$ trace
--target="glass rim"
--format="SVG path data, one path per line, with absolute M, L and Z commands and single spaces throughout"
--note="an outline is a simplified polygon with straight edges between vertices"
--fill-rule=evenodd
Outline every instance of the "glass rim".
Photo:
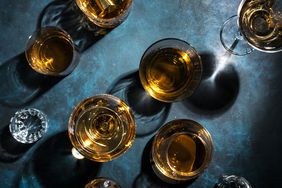
M 59 77 L 65 74 L 62 74 L 66 71 L 71 64 L 70 62 L 69 66 L 66 69 L 61 72 L 57 73 L 47 73 L 41 72 L 35 69 L 31 66 L 30 59 L 28 56 L 28 52 L 27 52 L 29 48 L 32 44 L 32 38 L 37 36 L 40 32 L 45 31 L 51 30 L 54 29 L 61 32 L 66 35 L 69 40 L 69 42 L 72 47 L 73 54 L 72 56 L 72 60 L 73 62 L 75 58 L 76 48 L 76 47 L 72 38 L 68 32 L 61 28 L 56 26 L 44 26 L 46 27 L 42 27 L 38 28 L 34 31 L 29 36 L 25 44 L 25 57 L 29 65 L 32 69 L 33 70 L 40 74 L 48 76 L 54 76 Z
M 91 100 L 94 99 L 105 97 L 108 99 L 112 100 L 113 99 L 121 104 L 125 104 L 130 115 L 131 123 L 132 123 L 130 127 L 135 128 L 129 132 L 133 132 L 132 136 L 126 139 L 130 138 L 132 144 L 134 141 L 136 136 L 136 123 L 131 109 L 130 108 L 124 101 L 117 97 L 113 95 L 107 94 L 98 94 L 91 97 L 86 98 L 79 102 L 73 109 L 70 116 L 69 115 L 68 126 L 68 132 L 69 138 L 72 144 L 72 145 L 81 155 L 90 160 L 98 162 L 104 162 L 111 161 L 116 158 L 117 158 L 123 154 L 128 151 L 129 147 L 130 149 L 132 145 L 126 146 L 124 145 L 116 154 L 111 156 L 110 158 L 102 157 L 99 158 L 99 161 L 96 160 L 96 158 L 91 158 L 84 154 L 87 153 L 92 153 L 92 151 L 82 147 L 77 148 L 77 144 L 74 143 L 73 140 L 78 141 L 76 142 L 81 143 L 79 139 L 75 135 L 75 131 L 73 128 L 73 124 L 77 125 L 75 124 L 74 114 L 77 113 L 77 112 L 81 105 L 85 104 L 86 102 Z M 105 152 L 105 154 L 108 154 L 114 151 L 112 149 L 111 151 Z
M 168 173 L 159 165 L 155 161 L 155 164 L 158 170 L 165 176 L 171 179 L 175 179 L 177 181 L 184 181 L 192 179 L 198 177 L 209 165 L 212 159 L 214 143 L 210 134 L 210 133 L 204 126 L 197 122 L 193 120 L 189 119 L 175 119 L 173 120 L 168 122 L 163 125 L 158 131 L 154 137 L 153 143 L 152 146 L 152 157 L 154 162 L 155 157 L 153 157 L 155 152 L 154 146 L 156 143 L 157 138 L 161 133 L 161 132 L 173 123 L 176 122 L 180 121 L 184 121 L 186 126 L 188 126 L 192 124 L 198 127 L 205 132 L 206 137 L 207 136 L 209 144 L 207 144 L 205 140 L 205 142 L 203 142 L 205 148 L 206 154 L 203 162 L 200 167 L 195 170 L 188 172 L 180 173 L 176 171 L 175 173 L 180 177 L 176 178 L 175 176 L 172 176 Z M 211 152 L 206 152 L 209 150 Z M 208 149 L 206 148 L 209 147 Z M 160 159 L 155 159 L 158 160 Z

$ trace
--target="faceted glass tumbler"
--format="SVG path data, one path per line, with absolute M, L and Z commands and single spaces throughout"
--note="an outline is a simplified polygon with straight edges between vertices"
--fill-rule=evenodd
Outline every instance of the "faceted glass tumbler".
M 252 186 L 250 184 L 245 178 L 234 175 L 225 175 L 221 176 L 218 182 L 215 186 L 215 188 L 252 188 Z
M 29 109 L 22 109 L 16 112 L 14 116 L 10 119 L 9 129 L 12 135 L 17 141 L 22 143 L 27 144 L 33 143 L 39 140 L 44 134 L 47 130 L 48 126 L 47 117 L 43 112 L 37 109 L 31 108 L 27 108 Z

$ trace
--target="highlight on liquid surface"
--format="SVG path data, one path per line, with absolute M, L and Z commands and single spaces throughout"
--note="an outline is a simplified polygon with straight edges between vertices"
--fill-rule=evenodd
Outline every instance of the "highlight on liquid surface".
M 140 66 L 139 73 L 142 84 L 145 90 L 153 97 L 159 100 L 166 102 L 170 102 L 182 97 L 181 96 L 190 89 L 191 93 L 193 92 L 195 86 L 191 83 L 193 79 L 200 80 L 200 76 L 197 78 L 193 78 L 194 72 L 199 71 L 199 75 L 201 75 L 201 70 L 197 70 L 196 69 L 191 59 L 187 53 L 179 49 L 175 48 L 164 48 L 154 52 L 143 59 L 142 60 Z
M 67 34 L 60 30 L 55 28 L 46 28 L 41 30 L 35 37 L 30 45 L 26 51 L 26 55 L 30 65 L 34 70 L 40 73 L 47 74 L 58 74 L 64 71 L 69 67 L 72 62 L 74 54 L 74 50 L 71 39 Z
M 187 173 L 197 169 L 201 166 L 205 157 L 205 148 L 203 143 L 200 138 L 199 138 L 195 135 L 190 135 L 184 132 L 183 133 L 179 133 L 175 134 L 159 143 L 161 145 L 160 146 L 159 150 L 167 151 L 162 154 L 165 156 L 159 156 L 162 158 L 163 162 L 163 168 L 169 170 L 167 171 L 172 171 L 175 173 Z
M 83 156 L 95 161 L 103 162 L 111 160 L 117 157 L 128 149 L 131 145 L 135 136 L 135 124 L 131 113 L 125 103 L 122 102 L 108 95 L 100 95 L 102 96 L 88 99 L 78 106 L 74 111 L 70 119 L 69 131 L 71 140 L 74 146 Z
M 84 13 L 88 18 L 96 24 L 102 26 L 110 26 L 108 27 L 114 26 L 120 22 L 122 22 L 126 17 L 127 16 L 129 7 L 131 6 L 132 0 L 76 0 L 76 2 L 79 7 Z M 111 21 L 104 21 L 110 19 L 118 19 L 112 23 L 109 22 Z
M 179 119 L 181 120 L 174 120 L 166 124 L 159 130 L 154 139 L 152 147 L 152 160 L 153 168 L 156 174 L 163 180 L 169 183 L 176 183 L 180 181 L 185 181 L 196 177 L 203 172 L 208 165 L 211 159 L 213 147 L 212 142 L 210 135 L 202 126 L 191 120 Z
M 103 178 L 98 178 L 96 179 L 95 179 L 90 182 L 86 185 L 85 186 L 84 188 L 120 188 L 120 187 L 117 183 L 112 180 Z
M 274 9 L 275 5 L 279 3 L 279 1 L 275 0 L 243 0 L 240 6 L 239 13 L 239 24 L 242 33 L 251 45 L 254 47 L 264 51 L 274 52 L 282 49 L 282 7 L 280 2 L 280 13 L 278 10 Z

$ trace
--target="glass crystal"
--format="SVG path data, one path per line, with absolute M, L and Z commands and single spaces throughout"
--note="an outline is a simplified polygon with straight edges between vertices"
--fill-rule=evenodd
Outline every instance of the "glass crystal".
M 218 188 L 252 188 L 250 184 L 245 178 L 234 175 L 223 175 L 219 180 L 219 181 L 216 185 L 215 187 Z
M 47 130 L 48 125 L 47 121 L 47 117 L 44 113 L 39 110 L 32 108 L 27 108 L 29 109 L 24 109 L 17 111 L 13 117 L 11 118 L 9 128 L 12 135 L 18 142 L 25 143 L 33 143 L 40 139 Z

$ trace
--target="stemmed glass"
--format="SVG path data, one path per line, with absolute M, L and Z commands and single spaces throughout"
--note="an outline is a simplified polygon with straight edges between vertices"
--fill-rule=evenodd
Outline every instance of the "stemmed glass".
M 75 107 L 69 119 L 68 133 L 71 141 L 74 147 L 72 151 L 75 157 L 80 159 L 84 157 L 97 162 L 106 162 L 115 159 L 128 150 L 131 146 L 135 137 L 135 123 L 134 118 L 130 109 L 123 101 L 118 98 L 111 95 L 101 94 L 84 100 Z
M 235 55 L 242 56 L 251 53 L 255 49 L 264 52 L 271 53 L 278 52 L 282 51 L 282 2 L 279 0 L 242 0 L 239 6 L 238 11 L 238 15 L 235 15 L 229 18 L 223 25 L 220 32 L 220 36 L 221 42 L 225 49 L 231 53 Z

